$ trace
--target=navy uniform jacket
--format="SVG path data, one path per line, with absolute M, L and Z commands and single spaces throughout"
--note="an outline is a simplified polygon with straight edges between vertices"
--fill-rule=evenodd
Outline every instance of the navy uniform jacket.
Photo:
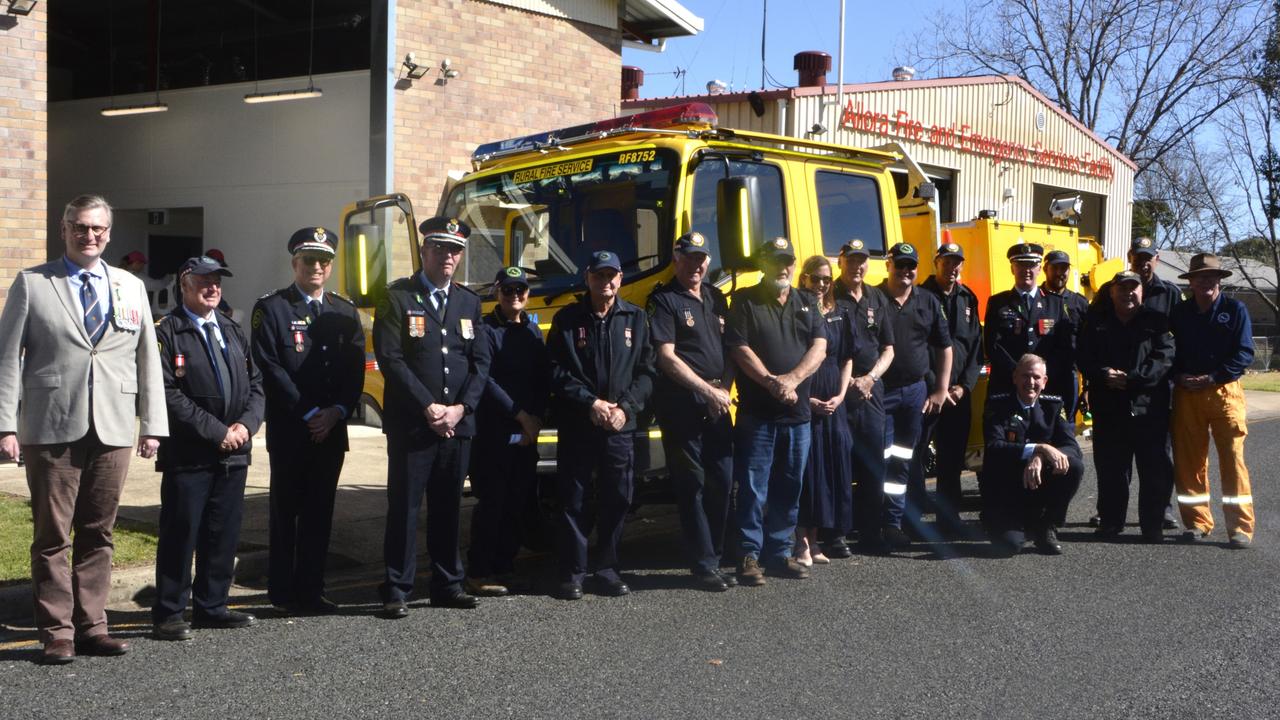
M 216 372 L 207 353 L 204 333 L 185 313 L 180 305 L 158 322 L 156 333 L 161 363 L 169 423 L 169 437 L 162 439 L 156 465 L 158 471 L 209 466 L 225 460 L 234 465 L 249 465 L 252 439 L 263 421 L 264 403 L 261 372 L 252 359 L 248 338 L 238 324 L 220 312 L 215 311 L 226 349 L 231 388 L 225 408 L 220 394 Z M 228 455 L 219 449 L 230 425 L 238 422 L 248 430 L 250 441 Z M 181 358 L 183 376 L 179 378 L 176 368 Z
M 496 307 L 484 317 L 491 357 L 490 371 L 477 415 L 477 433 L 484 437 L 499 436 L 504 444 L 511 435 L 523 431 L 514 418 L 521 410 L 535 417 L 544 417 L 549 397 L 551 373 L 549 355 L 541 330 L 533 318 L 523 312 L 520 322 L 507 322 Z
M 1080 338 L 1078 365 L 1089 383 L 1092 413 L 1124 417 L 1144 417 L 1154 415 L 1153 422 L 1166 422 L 1169 403 L 1168 375 L 1174 356 L 1174 339 L 1169 330 L 1168 318 L 1158 311 L 1142 307 L 1127 324 L 1121 324 L 1111 308 L 1095 307 L 1088 313 Z M 1106 387 L 1103 367 L 1127 372 L 1127 386 L 1123 391 Z
M 1062 297 L 1037 290 L 1028 314 L 1022 311 L 1020 293 L 1011 289 L 992 296 L 988 301 L 985 318 L 984 347 L 990 365 L 989 394 L 1012 390 L 1012 373 L 1022 355 L 1032 352 L 1047 361 L 1048 388 L 1058 390 L 1071 388 L 1071 374 L 1074 370 L 1074 363 L 1070 322 Z
M 478 406 L 488 378 L 490 365 L 490 345 L 484 335 L 488 331 L 482 320 L 481 299 L 472 291 L 455 283 L 451 284 L 443 318 L 439 317 L 416 274 L 397 280 L 388 286 L 385 296 L 378 304 L 372 331 L 375 355 L 385 379 L 384 400 L 384 433 L 405 437 L 415 443 L 431 443 L 441 438 L 430 428 L 424 412 L 430 404 L 462 405 L 466 413 L 455 429 L 455 437 L 472 437 L 475 432 L 474 413 Z
M 984 358 L 982 330 L 977 297 L 967 286 L 959 282 L 950 296 L 943 293 L 935 277 L 931 275 L 919 287 L 930 292 L 936 296 L 943 309 L 951 336 L 952 360 L 950 384 L 964 386 L 966 393 L 971 393 L 979 377 Z M 932 388 L 936 383 L 936 370 L 932 365 L 931 355 L 931 366 L 926 378 L 927 387 Z
M 267 448 L 272 451 L 313 445 L 304 416 L 314 409 L 342 405 L 349 414 L 356 410 L 363 390 L 364 374 L 364 334 L 357 311 L 350 301 L 336 293 L 325 292 L 320 317 L 312 321 L 306 298 L 294 284 L 259 298 L 251 314 L 253 359 L 262 371 L 266 400 Z M 340 444 L 344 450 L 348 447 L 346 422 L 339 422 L 325 442 Z
M 1028 443 L 1043 443 L 1051 445 L 1077 461 L 1082 461 L 1082 454 L 1074 435 L 1074 427 L 1064 416 L 1062 397 L 1042 394 L 1024 418 L 1022 404 L 1015 393 L 997 393 L 987 397 L 983 422 L 985 446 L 984 468 L 990 470 L 998 468 L 1006 470 L 1025 467 L 1026 460 L 1021 458 Z
M 1062 299 L 1072 330 L 1071 334 L 1073 350 L 1078 349 L 1080 334 L 1084 324 L 1089 307 L 1089 302 L 1084 296 L 1068 288 L 1064 288 L 1063 292 L 1059 295 Z M 1053 294 L 1042 284 L 1040 288 L 1041 293 Z
M 1245 305 L 1237 300 L 1220 294 L 1207 313 L 1200 313 L 1195 299 L 1184 300 L 1175 307 L 1171 320 L 1171 326 L 1178 345 L 1172 371 L 1176 375 L 1185 373 L 1193 375 L 1209 374 L 1217 385 L 1228 383 L 1240 378 L 1252 362 L 1255 348 L 1252 338 L 1251 320 Z
M 650 398 L 655 374 L 654 352 L 650 340 L 647 317 L 642 309 L 620 298 L 616 299 L 608 314 L 607 335 L 599 336 L 601 323 L 592 310 L 587 294 L 581 300 L 562 308 L 553 318 L 548 345 L 552 366 L 552 382 L 557 422 L 561 427 L 590 425 L 590 406 L 597 398 L 616 403 L 626 413 L 627 421 L 621 432 L 633 431 L 636 427 L 636 419 Z M 598 361 L 607 368 L 607 377 L 601 378 L 596 370 Z M 597 357 L 601 349 L 607 353 L 607 357 Z

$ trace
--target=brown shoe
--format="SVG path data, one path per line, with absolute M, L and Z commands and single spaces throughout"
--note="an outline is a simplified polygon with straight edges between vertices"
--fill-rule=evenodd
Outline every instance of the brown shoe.
M 464 587 L 467 593 L 478 596 L 497 597 L 505 596 L 509 594 L 509 589 L 494 578 L 488 577 L 467 577 L 464 582 Z
M 783 562 L 770 564 L 768 568 L 768 573 L 773 576 L 790 579 L 810 579 L 810 570 L 794 558 L 788 558 Z
M 53 640 L 44 644 L 39 661 L 41 665 L 64 665 L 72 662 L 75 657 L 75 650 L 73 640 Z
M 97 635 L 80 638 L 75 641 L 75 650 L 77 654 L 91 656 L 118 656 L 126 654 L 129 649 L 129 644 L 121 639 L 113 638 L 106 633 Z
M 747 556 L 741 562 L 738 569 L 738 576 L 740 584 L 744 586 L 761 586 L 766 584 L 766 580 L 763 569 L 755 557 Z

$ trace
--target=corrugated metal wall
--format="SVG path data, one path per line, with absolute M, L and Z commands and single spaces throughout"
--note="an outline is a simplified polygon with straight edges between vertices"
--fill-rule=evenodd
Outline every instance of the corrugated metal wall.
M 927 167 L 951 171 L 954 178 L 956 220 L 972 219 L 982 209 L 997 209 L 1000 219 L 1017 222 L 1033 221 L 1033 186 L 1038 184 L 1103 195 L 1107 197 L 1102 233 L 1107 257 L 1124 256 L 1129 244 L 1133 195 L 1133 170 L 1089 134 L 1076 127 L 1020 84 L 994 79 L 990 83 L 945 85 L 937 81 L 886 83 L 874 89 L 844 95 L 857 112 L 856 130 L 839 129 L 836 93 L 767 100 L 765 117 L 757 118 L 740 95 L 718 103 L 715 97 L 696 98 L 715 106 L 722 126 L 773 132 L 799 137 L 819 122 L 829 130 L 816 139 L 861 147 L 873 147 L 895 139 L 919 162 Z M 1110 163 L 1110 177 L 1045 165 L 1052 162 L 1071 162 L 1068 158 Z M 786 103 L 784 128 L 779 126 L 779 103 Z M 1004 200 L 1006 187 L 1013 190 L 1013 199 Z M 1037 113 L 1042 114 L 1042 129 L 1037 128 Z M 992 159 L 990 152 L 1010 158 Z
M 615 0 L 546 0 L 483 0 L 496 4 L 509 6 L 537 13 L 565 19 L 578 21 L 609 28 L 617 28 L 618 4 Z

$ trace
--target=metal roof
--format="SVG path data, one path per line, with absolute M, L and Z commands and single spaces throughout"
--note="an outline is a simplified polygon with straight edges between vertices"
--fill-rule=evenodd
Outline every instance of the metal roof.
M 696 35 L 703 30 L 704 21 L 674 0 L 622 0 L 621 23 L 624 36 L 629 36 L 643 42 L 655 39 Z

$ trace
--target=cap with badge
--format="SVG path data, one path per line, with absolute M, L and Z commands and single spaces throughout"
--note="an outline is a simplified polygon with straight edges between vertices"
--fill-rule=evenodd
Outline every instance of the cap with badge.
M 323 227 L 314 226 L 300 229 L 291 236 L 288 243 L 288 250 L 291 255 L 307 252 L 326 254 L 332 256 L 336 254 L 338 239 L 335 234 Z
M 1008 259 L 1012 261 L 1040 263 L 1043 259 L 1044 255 L 1044 251 L 1043 246 L 1033 243 L 1024 243 L 1016 244 L 1010 247 L 1006 254 Z
M 1064 264 L 1071 265 L 1071 259 L 1067 252 L 1060 250 L 1052 250 L 1044 258 L 1045 265 Z
M 127 264 L 140 263 L 145 264 L 147 263 L 147 259 L 145 255 L 139 251 L 132 251 L 124 256 L 122 259 L 122 263 Z
M 1150 237 L 1140 237 L 1133 240 L 1131 243 L 1130 251 L 1136 254 L 1154 255 L 1158 254 L 1155 244 Z
M 423 221 L 418 227 L 423 237 L 424 247 L 427 243 L 450 244 L 465 248 L 471 231 L 468 225 L 452 217 L 438 216 Z
M 1112 282 L 1116 284 L 1124 284 L 1126 283 L 1141 284 L 1142 280 L 1140 275 L 1130 270 L 1122 270 L 1124 271 L 1117 272 L 1113 278 Z
M 706 238 L 699 232 L 693 231 L 680 236 L 675 242 L 673 246 L 673 251 L 684 254 L 701 254 L 710 255 L 710 251 L 707 244 Z
M 870 252 L 867 248 L 865 243 L 860 239 L 855 238 L 848 241 L 840 247 L 839 254 L 842 257 L 850 257 L 854 256 L 869 257 Z
M 592 273 L 606 269 L 611 269 L 617 272 L 621 272 L 621 267 L 620 260 L 617 254 L 609 251 L 599 251 L 592 254 L 587 270 Z
M 529 284 L 527 278 L 525 271 L 521 268 L 516 266 L 511 266 L 498 271 L 495 277 L 494 286 L 500 288 L 510 286 L 522 286 L 527 288 Z
M 178 272 L 178 277 L 181 278 L 189 274 L 201 275 L 218 274 L 225 277 L 233 276 L 232 272 L 212 257 L 206 255 L 190 258 L 181 265 Z
M 889 253 L 890 260 L 896 264 L 908 261 L 918 265 L 919 261 L 919 256 L 914 246 L 908 243 L 897 243 L 890 248 Z
M 787 258 L 794 262 L 795 258 L 795 253 L 789 240 L 784 237 L 777 237 L 772 240 L 763 243 L 759 250 L 760 259 Z
M 963 249 L 959 244 L 952 242 L 945 242 L 939 246 L 935 255 L 935 259 L 954 257 L 964 260 L 964 254 Z

